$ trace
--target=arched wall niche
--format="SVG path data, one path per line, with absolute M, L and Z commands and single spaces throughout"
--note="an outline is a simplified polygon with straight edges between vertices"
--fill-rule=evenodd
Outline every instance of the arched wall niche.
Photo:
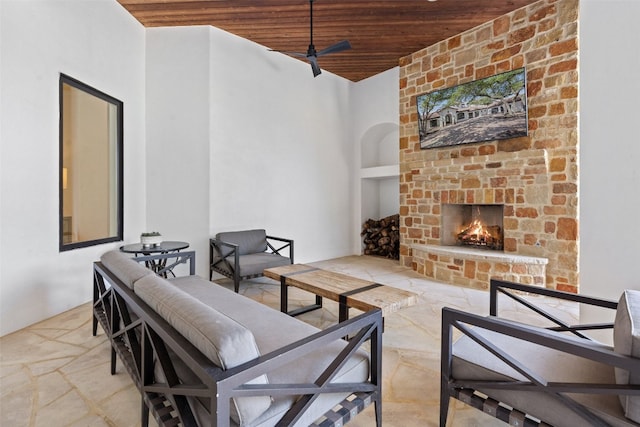
M 399 164 L 399 148 L 398 144 L 399 136 L 399 125 L 396 123 L 381 123 L 373 126 L 364 133 L 361 140 L 361 167 L 366 168 L 395 165 Z

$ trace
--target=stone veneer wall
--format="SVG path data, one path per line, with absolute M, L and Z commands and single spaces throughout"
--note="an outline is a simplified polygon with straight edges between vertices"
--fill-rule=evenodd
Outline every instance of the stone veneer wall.
M 488 276 L 524 282 L 535 282 L 539 285 L 574 292 L 578 289 L 578 0 L 542 0 L 400 59 L 400 166 L 401 264 L 438 280 L 478 287 L 479 280 L 488 284 Z M 526 66 L 529 136 L 514 139 L 424 150 L 420 149 L 417 124 L 416 95 L 497 74 Z M 491 269 L 479 262 L 453 256 L 423 255 L 422 245 L 440 245 L 440 203 L 504 204 L 504 253 L 549 259 L 542 278 L 502 268 Z

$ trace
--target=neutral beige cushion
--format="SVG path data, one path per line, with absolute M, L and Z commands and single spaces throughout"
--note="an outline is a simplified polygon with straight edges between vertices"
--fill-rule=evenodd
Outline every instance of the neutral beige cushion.
M 127 286 L 132 289 L 133 289 L 135 282 L 141 278 L 154 273 L 152 271 L 134 260 L 129 256 L 118 250 L 114 250 L 104 253 L 101 257 L 101 263 L 113 273 Z
M 619 300 L 614 325 L 614 350 L 618 353 L 631 356 L 636 358 L 640 358 L 640 291 L 634 290 L 625 290 Z M 625 411 L 625 415 L 629 418 L 640 423 L 640 396 L 620 395 L 620 401 Z M 640 385 L 640 372 L 635 372 L 629 373 L 628 371 L 616 368 L 615 373 L 617 384 L 625 384 Z
M 224 369 L 232 368 L 261 356 L 252 332 L 234 320 L 214 309 L 202 303 L 159 276 L 154 275 L 144 277 L 135 283 L 135 293 L 214 363 Z M 233 419 L 242 426 L 246 426 L 268 409 L 272 399 L 268 396 L 234 398 L 231 413 Z M 249 382 L 253 384 L 264 384 L 269 383 L 265 374 Z

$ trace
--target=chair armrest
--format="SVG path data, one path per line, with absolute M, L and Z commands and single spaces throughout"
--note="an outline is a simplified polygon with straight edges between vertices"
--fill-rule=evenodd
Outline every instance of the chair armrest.
M 267 235 L 267 245 L 270 250 L 275 254 L 285 256 L 279 252 L 285 249 L 289 249 L 289 257 L 293 265 L 294 261 L 294 240 L 290 239 L 272 236 Z M 273 240 L 285 243 L 285 244 L 277 248 L 271 244 L 270 240 Z
M 640 372 L 640 359 L 616 353 L 605 345 L 588 340 L 565 335 L 559 332 L 540 327 L 532 326 L 506 319 L 492 316 L 485 317 L 443 306 L 442 313 L 442 351 L 446 347 L 451 348 L 452 341 L 451 328 L 460 329 L 465 335 L 475 335 L 469 333 L 473 329 L 464 327 L 467 325 L 474 326 L 510 336 L 563 352 L 576 355 L 605 364 L 627 370 L 633 370 Z M 640 394 L 640 388 L 634 393 Z M 450 350 L 446 351 L 450 355 Z
M 210 239 L 210 244 L 219 258 L 225 258 L 234 253 L 238 253 L 239 245 L 233 243 L 227 242 L 213 238 Z M 223 256 L 223 247 L 229 248 L 231 250 L 227 256 Z
M 216 239 L 210 239 L 210 244 L 213 250 L 212 257 L 212 263 L 220 260 L 224 260 L 226 264 L 229 264 L 228 259 L 232 254 L 234 258 L 234 262 L 233 267 L 237 266 L 239 262 L 239 245 L 232 243 Z M 229 248 L 229 252 L 225 257 L 223 250 L 224 247 Z
M 239 245 L 232 243 L 223 241 L 212 237 L 210 240 L 211 251 L 210 256 L 210 268 L 212 268 L 216 265 L 222 264 L 233 276 L 235 281 L 239 280 L 240 269 L 239 268 Z M 231 251 L 225 256 L 224 256 L 223 248 L 227 248 Z M 229 257 L 233 256 L 233 263 L 229 262 Z
M 613 329 L 613 323 L 585 324 L 569 325 L 546 311 L 542 308 L 523 298 L 521 293 L 539 295 L 566 301 L 615 310 L 617 309 L 617 302 L 615 301 L 581 295 L 550 289 L 514 283 L 495 279 L 491 279 L 490 284 L 490 309 L 489 311 L 491 316 L 498 316 L 498 294 L 503 294 L 535 312 L 558 326 L 547 328 L 556 331 L 569 331 L 582 338 L 590 338 L 578 332 L 582 330 Z

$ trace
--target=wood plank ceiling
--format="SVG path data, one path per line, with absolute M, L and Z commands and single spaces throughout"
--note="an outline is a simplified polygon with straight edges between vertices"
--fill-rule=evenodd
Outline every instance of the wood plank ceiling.
M 320 57 L 319 64 L 321 68 L 355 82 L 397 66 L 400 58 L 529 4 L 537 0 L 399 0 L 390 1 L 354 0 L 315 0 L 313 4 L 313 42 L 318 51 L 344 39 L 350 40 L 353 49 Z M 144 27 L 211 25 L 275 50 L 306 52 L 309 44 L 309 1 L 302 0 L 118 0 Z

